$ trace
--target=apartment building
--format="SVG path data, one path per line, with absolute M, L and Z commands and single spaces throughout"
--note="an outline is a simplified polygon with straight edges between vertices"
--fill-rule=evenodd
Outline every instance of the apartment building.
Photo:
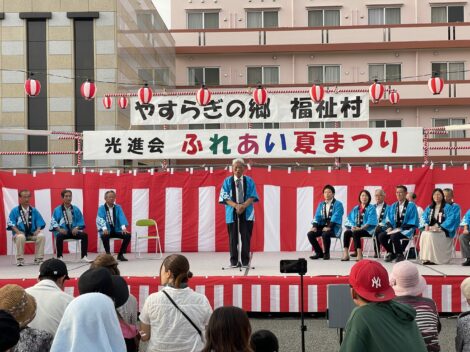
M 260 83 L 268 87 L 308 87 L 313 83 L 340 89 L 367 89 L 374 80 L 380 81 L 388 88 L 396 89 L 402 97 L 398 105 L 392 105 L 385 99 L 378 104 L 370 104 L 370 116 L 369 127 L 406 127 L 416 126 L 429 127 L 469 123 L 470 86 L 468 78 L 470 55 L 470 8 L 467 3 L 443 0 L 390 0 L 384 1 L 330 0 L 189 0 L 185 1 L 171 1 L 171 34 L 175 41 L 176 57 L 176 85 L 182 89 L 197 86 L 203 83 L 210 87 L 236 88 L 253 87 Z M 465 131 L 455 131 L 445 135 L 433 136 L 440 142 L 431 144 L 438 146 L 465 145 Z M 467 160 L 469 152 L 461 151 L 433 151 L 434 160 Z M 446 83 L 441 95 L 432 95 L 427 86 L 427 81 L 433 73 L 444 79 Z M 342 127 L 368 127 L 366 122 L 344 123 Z M 315 123 L 307 125 L 312 128 L 331 127 L 328 123 Z M 253 128 L 287 127 L 258 124 L 252 124 Z M 209 128 L 202 125 L 191 128 Z
M 110 109 L 105 109 L 101 101 L 103 94 L 136 91 L 146 80 L 151 86 L 172 87 L 175 83 L 175 55 L 174 42 L 151 0 L 0 0 L 0 32 L 1 44 L 0 67 L 0 126 L 4 129 L 25 129 L 76 132 L 87 130 L 129 129 L 129 110 L 118 109 L 116 100 Z M 0 151 L 68 152 L 76 150 L 75 140 L 62 140 L 55 136 L 29 136 L 13 134 L 0 134 Z M 0 167 L 11 168 L 62 166 L 77 165 L 76 155 L 1 155 Z M 30 72 L 34 73 L 34 78 L 40 81 L 42 88 L 38 97 L 27 97 L 23 85 Z M 87 78 L 96 82 L 97 94 L 94 100 L 84 100 L 80 94 L 80 86 Z M 112 166 L 120 163 L 111 160 L 84 162 L 88 166 Z

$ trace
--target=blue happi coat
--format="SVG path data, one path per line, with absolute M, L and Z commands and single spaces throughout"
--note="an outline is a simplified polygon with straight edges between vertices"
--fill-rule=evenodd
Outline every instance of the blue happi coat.
M 406 212 L 404 217 L 403 222 L 399 227 L 402 229 L 401 233 L 410 239 L 414 234 L 415 230 L 419 227 L 419 219 L 417 210 L 416 205 L 412 202 L 408 202 Z M 396 215 L 397 207 L 399 207 L 399 203 L 398 201 L 390 205 L 387 213 L 386 226 L 393 229 L 398 228 L 395 217 Z
M 372 235 L 378 222 L 376 212 L 374 205 L 370 204 L 366 207 L 364 214 L 362 225 L 360 226 L 368 225 L 366 231 Z M 353 208 L 353 209 L 348 215 L 346 220 L 345 227 L 350 229 L 350 228 L 355 226 L 358 227 L 357 221 L 358 217 L 358 214 L 360 210 L 360 206 L 358 205 Z
M 443 214 L 443 221 L 439 226 L 446 231 L 446 233 L 450 238 L 454 237 L 460 222 L 460 215 L 453 211 L 453 206 L 445 203 Z M 425 225 L 430 225 L 431 221 L 431 216 L 432 208 L 430 204 L 425 210 L 422 216 L 422 223 Z
M 227 204 L 227 200 L 231 200 L 236 203 L 236 192 L 235 185 L 234 176 L 230 176 L 225 179 L 222 185 L 220 192 L 219 199 L 219 203 L 225 204 L 225 219 L 227 224 L 234 222 L 236 218 L 235 215 L 236 213 L 234 208 Z M 254 221 L 254 208 L 253 203 L 260 201 L 256 190 L 256 186 L 252 178 L 243 174 L 243 181 L 244 201 L 248 200 L 249 198 L 253 198 L 253 202 L 252 204 L 245 209 L 244 213 L 247 221 Z
M 39 212 L 36 208 L 30 206 L 32 212 L 31 227 L 29 233 L 26 233 L 26 227 L 20 214 L 20 206 L 16 206 L 18 207 L 13 208 L 9 215 L 7 223 L 7 230 L 11 230 L 13 236 L 15 234 L 12 228 L 16 226 L 19 230 L 27 235 L 31 235 L 38 229 L 42 229 L 47 225 Z M 29 211 L 24 214 L 27 218 L 29 214 Z
M 336 236 L 339 236 L 341 233 L 342 224 L 342 220 L 344 212 L 343 204 L 339 201 L 335 199 L 333 206 L 333 210 L 331 218 L 329 223 L 334 223 L 333 230 Z M 323 201 L 318 204 L 314 218 L 311 223 L 313 227 L 318 225 L 322 226 L 326 225 L 326 218 L 324 218 L 322 210 L 325 203 L 325 201 Z
M 128 222 L 125 216 L 121 206 L 117 204 L 114 204 L 114 219 L 113 217 L 115 232 L 119 233 L 122 232 L 122 226 L 128 226 Z M 111 231 L 111 226 L 108 222 L 104 203 L 98 209 L 96 221 L 96 225 L 100 236 L 102 236 L 103 232 L 103 228 L 106 227 L 108 231 Z
M 72 205 L 72 219 L 71 228 L 69 229 L 65 220 L 62 208 L 62 204 L 61 206 L 56 207 L 53 212 L 49 230 L 53 232 L 54 236 L 57 236 L 59 232 L 57 229 L 61 228 L 69 231 L 77 226 L 82 231 L 85 227 L 84 219 L 82 213 L 78 207 Z
M 470 228 L 470 208 L 466 213 L 462 220 L 462 223 L 461 221 L 460 226 L 469 226 Z

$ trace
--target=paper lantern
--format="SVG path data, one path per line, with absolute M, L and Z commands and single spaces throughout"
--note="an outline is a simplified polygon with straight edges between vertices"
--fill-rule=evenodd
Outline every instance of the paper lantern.
M 127 97 L 121 96 L 118 100 L 118 104 L 121 109 L 126 109 L 128 105 L 129 101 Z
M 198 103 L 200 106 L 204 106 L 206 105 L 210 102 L 211 98 L 211 92 L 204 86 L 203 86 L 197 91 L 196 95 L 196 99 Z
M 82 97 L 87 100 L 93 100 L 97 92 L 96 84 L 95 83 L 88 80 L 81 85 L 80 92 Z
M 372 101 L 374 104 L 378 103 L 383 96 L 384 94 L 384 87 L 380 83 L 376 82 L 369 87 L 369 91 L 370 97 Z
M 259 87 L 255 89 L 253 93 L 253 99 L 257 105 L 265 105 L 267 101 L 268 97 L 266 89 L 261 86 L 257 86 Z
M 138 91 L 138 98 L 140 103 L 144 105 L 146 105 L 150 103 L 153 95 L 152 89 L 146 84 L 141 88 Z
M 25 91 L 26 94 L 31 97 L 34 97 L 40 94 L 41 89 L 41 85 L 39 81 L 31 78 L 30 78 L 26 80 L 24 85 Z
M 324 93 L 325 94 L 323 86 L 319 85 L 311 85 L 313 86 L 309 89 L 309 93 L 312 100 L 316 103 L 318 103 L 322 101 L 324 97 Z
M 430 91 L 431 91 L 433 95 L 439 95 L 443 89 L 444 85 L 444 80 L 439 77 L 433 77 L 428 80 L 428 87 Z
M 399 93 L 396 91 L 392 91 L 389 96 L 389 99 L 390 103 L 394 105 L 399 103 L 400 98 Z
M 105 108 L 106 109 L 110 109 L 112 106 L 112 98 L 108 96 L 104 96 L 102 101 Z

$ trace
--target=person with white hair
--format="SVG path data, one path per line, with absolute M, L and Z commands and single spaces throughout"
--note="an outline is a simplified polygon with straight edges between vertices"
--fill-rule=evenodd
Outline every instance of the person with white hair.
M 218 202 L 225 205 L 225 218 L 229 235 L 230 257 L 230 263 L 231 267 L 248 267 L 250 260 L 250 244 L 254 220 L 254 208 L 253 203 L 259 201 L 255 183 L 251 177 L 244 175 L 245 165 L 243 159 L 238 158 L 233 160 L 232 165 L 233 175 L 226 178 L 223 183 Z M 238 255 L 238 236 L 239 232 L 241 240 L 241 262 L 239 262 Z

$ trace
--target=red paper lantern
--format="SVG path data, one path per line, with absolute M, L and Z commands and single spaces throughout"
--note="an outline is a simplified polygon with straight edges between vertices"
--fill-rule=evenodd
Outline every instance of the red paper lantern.
M 396 91 L 392 91 L 389 96 L 389 99 L 390 103 L 394 105 L 399 103 L 400 98 L 399 93 Z
M 379 102 L 382 97 L 383 97 L 384 93 L 384 88 L 380 83 L 376 82 L 369 87 L 369 92 L 371 99 L 374 104 Z
M 324 93 L 325 94 L 323 86 L 319 85 L 311 85 L 313 86 L 309 89 L 309 93 L 312 100 L 316 103 L 318 103 L 322 101 L 324 97 Z
M 268 97 L 266 89 L 261 86 L 257 86 L 259 87 L 255 89 L 253 93 L 253 99 L 257 105 L 265 105 L 267 101 Z
M 145 105 L 149 104 L 152 98 L 153 94 L 153 93 L 150 87 L 146 84 L 144 86 L 138 90 L 138 98 L 140 103 L 144 105 Z
M 203 86 L 197 91 L 196 95 L 196 99 L 198 103 L 200 106 L 204 106 L 206 105 L 210 102 L 211 98 L 211 92 L 204 86 Z
M 439 95 L 443 89 L 444 85 L 444 80 L 439 77 L 433 77 L 428 80 L 428 87 L 430 91 L 431 91 L 433 95 Z
M 34 97 L 40 94 L 41 89 L 41 85 L 39 81 L 31 78 L 30 78 L 26 80 L 24 85 L 25 91 L 26 94 L 31 97 Z
M 122 96 L 122 97 L 119 98 L 118 103 L 119 107 L 122 109 L 126 109 L 128 105 L 129 101 L 127 97 Z
M 106 109 L 110 109 L 112 106 L 112 98 L 108 96 L 104 96 L 102 101 L 105 108 Z
M 80 90 L 80 92 L 83 98 L 87 100 L 93 100 L 97 92 L 96 84 L 95 83 L 88 80 L 82 84 Z

